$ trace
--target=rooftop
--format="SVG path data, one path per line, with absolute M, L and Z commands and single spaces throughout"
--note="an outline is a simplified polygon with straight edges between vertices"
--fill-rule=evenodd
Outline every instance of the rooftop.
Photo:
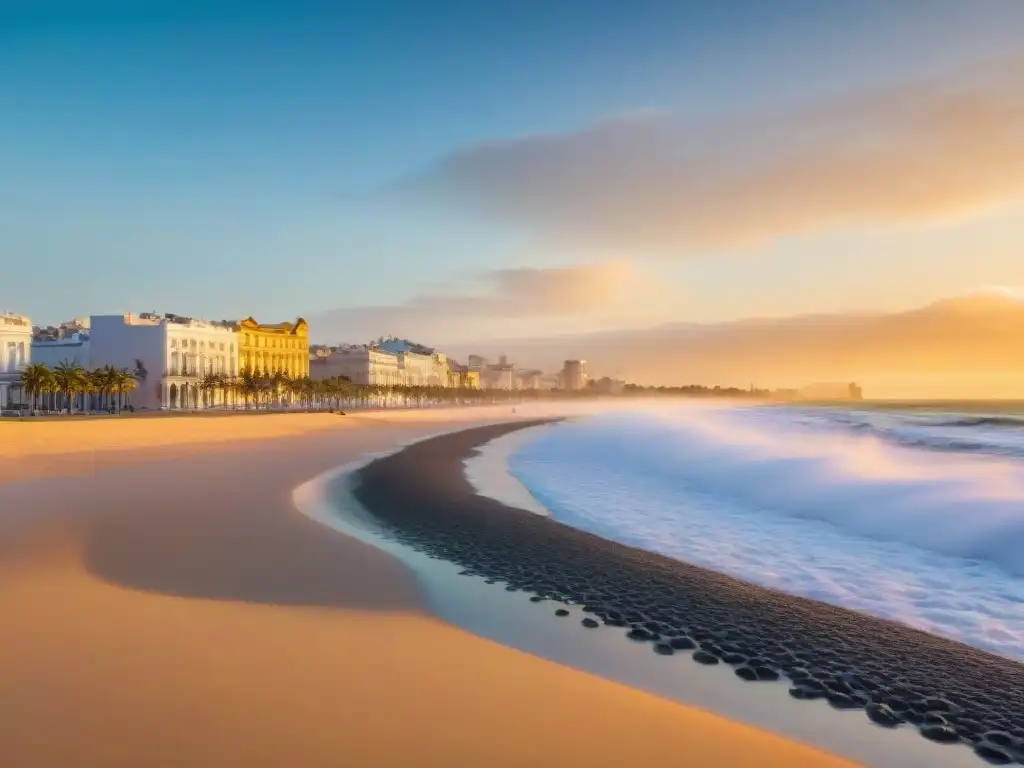
M 224 324 L 229 325 L 236 330 L 240 330 L 244 328 L 251 331 L 259 331 L 303 335 L 308 324 L 302 317 L 298 317 L 294 322 L 285 322 L 268 324 L 260 323 L 251 316 L 238 321 L 218 321 L 218 325 Z
M 112 315 L 108 316 L 93 316 L 97 317 L 120 317 L 124 324 L 132 326 L 169 326 L 173 325 L 191 328 L 219 329 L 226 331 L 231 330 L 217 323 L 197 318 L 176 315 L 172 313 L 166 313 L 162 315 L 152 312 L 147 312 L 136 314 L 129 312 L 119 316 Z
M 389 338 L 378 342 L 377 346 L 385 351 L 398 352 L 410 352 L 414 354 L 425 355 L 431 355 L 435 353 L 435 349 L 405 339 Z
M 81 331 L 62 335 L 54 335 L 45 333 L 39 334 L 35 334 L 32 342 L 33 346 L 59 346 L 66 345 L 68 346 L 81 345 L 90 339 L 90 335 L 88 331 Z
M 0 325 L 14 326 L 31 328 L 31 322 L 27 316 L 16 314 L 12 312 L 4 312 L 0 314 Z

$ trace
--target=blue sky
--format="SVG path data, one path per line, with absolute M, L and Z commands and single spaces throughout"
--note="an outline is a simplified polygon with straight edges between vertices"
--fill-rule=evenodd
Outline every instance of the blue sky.
M 892 232 L 848 226 L 782 237 L 740 251 L 711 247 L 685 258 L 647 258 L 618 243 L 614 250 L 552 240 L 514 217 L 486 217 L 468 208 L 361 196 L 433 168 L 444 157 L 482 143 L 580 131 L 605 118 L 675 111 L 701 120 L 741 120 L 762 110 L 799 110 L 822 100 L 929 78 L 1022 49 L 1024 5 L 1013 0 L 904 2 L 584 2 L 398 2 L 333 3 L 97 2 L 47 3 L 45 10 L 0 9 L 0 275 L 0 309 L 18 310 L 46 323 L 92 312 L 169 311 L 217 318 L 252 314 L 271 321 L 338 308 L 385 308 L 425 296 L 460 296 L 450 285 L 496 269 L 582 267 L 609 259 L 634 261 L 651 281 L 686 300 L 662 301 L 654 314 L 537 313 L 486 331 L 585 328 L 590 323 L 638 323 L 666 319 L 715 320 L 757 314 L 900 306 L 960 288 L 1024 280 L 1024 260 L 1008 248 L 1024 234 L 1013 200 L 978 217 Z M 363 333 L 365 323 L 351 310 L 330 333 Z M 897 249 L 905 260 L 890 281 L 884 272 Z M 932 268 L 932 282 L 906 282 L 915 269 Z M 956 241 L 973 248 L 975 263 L 966 267 Z M 436 334 L 455 334 L 439 320 Z M 991 239 L 982 258 L 974 246 Z M 430 305 L 436 320 L 445 302 Z

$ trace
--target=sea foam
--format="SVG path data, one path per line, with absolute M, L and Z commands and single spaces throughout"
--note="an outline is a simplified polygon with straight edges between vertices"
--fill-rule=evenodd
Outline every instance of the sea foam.
M 610 414 L 548 428 L 510 457 L 510 470 L 559 521 L 602 536 L 784 591 L 888 618 L 1024 661 L 1024 431 L 1012 418 L 947 415 L 934 416 L 770 407 L 681 407 L 668 410 Z

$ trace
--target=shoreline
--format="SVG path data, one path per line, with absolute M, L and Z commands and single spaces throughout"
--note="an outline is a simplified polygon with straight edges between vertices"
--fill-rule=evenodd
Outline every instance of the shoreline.
M 508 464 L 510 457 L 522 446 L 534 439 L 534 432 L 561 423 L 565 419 L 558 419 L 544 424 L 513 431 L 489 441 L 475 449 L 474 453 L 463 460 L 463 469 L 467 479 L 479 494 L 498 501 L 509 507 L 526 510 L 543 517 L 551 517 L 550 511 L 533 495 L 531 491 L 510 472 Z
M 504 648 L 615 684 L 640 695 L 651 695 L 671 706 L 678 706 L 683 717 L 699 721 L 673 737 L 674 747 L 664 744 L 665 750 L 682 748 L 680 764 L 699 766 L 773 766 L 864 765 L 825 747 L 751 721 L 732 717 L 659 690 L 656 685 L 637 686 L 630 676 L 604 675 L 610 641 L 586 650 L 592 664 L 577 664 L 580 644 L 571 624 L 550 622 L 533 604 L 506 590 L 498 591 L 482 579 L 466 579 L 460 568 L 440 558 L 410 549 L 389 536 L 387 529 L 354 498 L 358 473 L 375 462 L 396 455 L 426 440 L 463 433 L 466 427 L 453 427 L 437 435 L 411 440 L 380 453 L 366 455 L 308 480 L 293 491 L 293 505 L 304 515 L 322 525 L 389 555 L 416 578 L 430 614 L 483 640 L 497 642 Z M 721 688 L 720 670 L 694 667 L 697 679 L 687 680 L 711 694 Z M 650 658 L 645 654 L 626 660 L 625 668 L 635 671 L 645 667 Z M 901 768 L 922 768 L 933 765 L 931 754 L 928 761 L 901 764 Z M 651 682 L 663 672 L 648 666 Z M 670 758 L 660 748 L 655 764 Z M 756 739 L 757 747 L 747 748 L 746 741 Z M 615 642 L 613 657 L 624 648 Z M 724 741 L 718 732 L 724 729 L 729 735 Z M 561 422 L 564 418 L 554 418 L 544 424 Z M 780 751 L 787 756 L 778 764 Z M 601 639 L 591 633 L 589 640 Z M 606 765 L 602 758 L 595 765 Z
M 992 760 L 1002 752 L 1021 761 L 1020 752 L 1000 744 L 1006 734 L 1011 742 L 1024 735 L 1024 665 L 896 624 L 802 598 L 792 597 L 593 536 L 478 494 L 462 470 L 462 464 L 484 444 L 533 425 L 523 423 L 473 429 L 428 440 L 362 467 L 355 495 L 362 505 L 389 527 L 391 537 L 409 547 L 456 562 L 473 574 L 508 584 L 508 588 L 546 595 L 548 607 L 560 600 L 588 604 L 584 609 L 601 622 L 639 630 L 649 651 L 659 633 L 663 640 L 689 630 L 691 641 L 704 644 L 715 656 L 744 655 L 755 663 L 735 664 L 736 668 L 766 677 L 791 675 L 796 682 L 794 697 L 828 700 L 835 709 L 869 710 L 875 719 L 904 726 L 889 732 L 911 733 L 916 725 L 932 739 L 962 742 Z M 961 752 L 976 766 L 979 758 L 958 747 L 941 746 L 944 765 Z M 915 736 L 917 743 L 934 749 L 936 745 Z M 677 656 L 691 651 L 672 649 Z

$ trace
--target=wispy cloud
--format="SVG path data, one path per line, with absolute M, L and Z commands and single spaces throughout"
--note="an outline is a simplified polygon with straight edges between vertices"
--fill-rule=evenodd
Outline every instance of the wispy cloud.
M 477 145 L 448 156 L 424 173 L 399 185 L 400 193 L 444 203 L 517 227 L 531 229 L 575 247 L 657 252 L 683 256 L 715 249 L 755 246 L 775 238 L 810 233 L 835 227 L 902 223 L 964 215 L 1024 195 L 1024 58 L 986 63 L 947 79 L 857 94 L 788 112 L 764 112 L 712 123 L 683 113 L 639 113 L 604 121 L 574 133 L 534 135 Z
M 430 339 L 466 335 L 466 324 L 470 322 L 479 334 L 488 323 L 506 323 L 519 320 L 635 314 L 637 308 L 648 308 L 661 303 L 664 297 L 660 286 L 635 266 L 620 260 L 591 265 L 551 268 L 506 268 L 479 273 L 463 283 L 439 286 L 436 290 L 390 305 L 362 306 L 324 311 L 311 316 L 323 338 L 361 340 L 387 333 Z

